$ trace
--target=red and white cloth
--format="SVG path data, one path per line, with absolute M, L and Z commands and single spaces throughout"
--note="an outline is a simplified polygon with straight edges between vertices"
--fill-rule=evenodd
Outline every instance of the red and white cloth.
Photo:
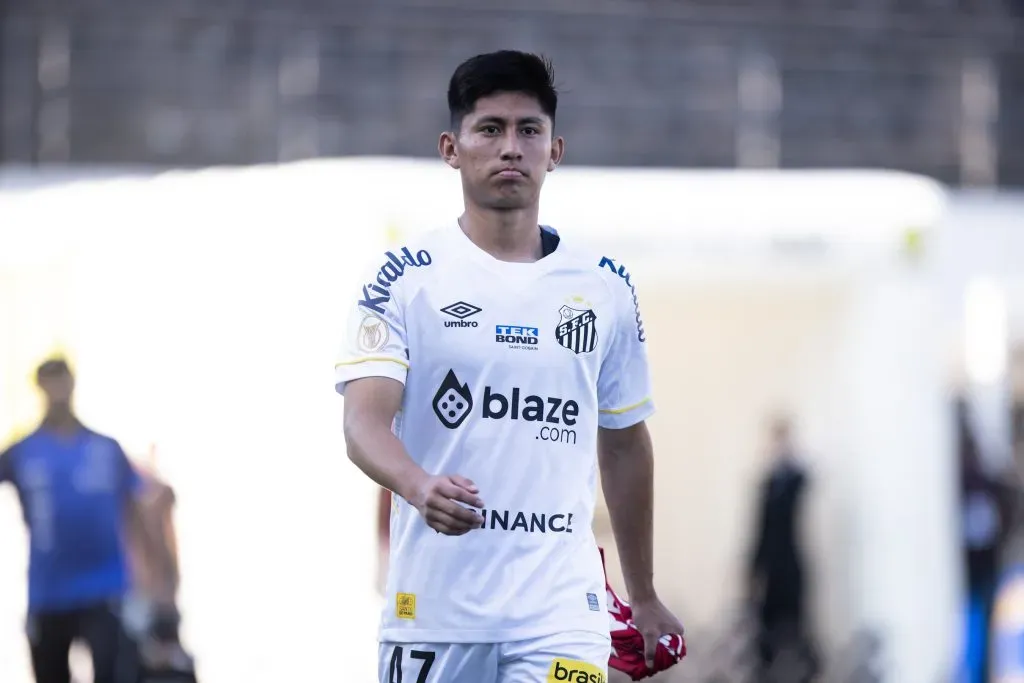
M 634 624 L 632 618 L 632 610 L 629 604 L 618 597 L 608 582 L 607 571 L 605 567 L 606 590 L 612 642 L 612 653 L 609 660 L 609 667 L 629 675 L 632 680 L 637 681 L 650 677 L 675 665 L 686 655 L 686 646 L 683 634 L 669 634 L 661 636 L 656 651 L 653 669 L 648 667 L 644 655 L 644 641 L 641 633 Z M 605 560 L 603 548 L 599 548 L 603 567 Z

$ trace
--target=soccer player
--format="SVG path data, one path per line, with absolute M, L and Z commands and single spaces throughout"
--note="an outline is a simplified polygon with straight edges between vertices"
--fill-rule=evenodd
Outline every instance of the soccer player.
M 599 464 L 635 621 L 644 635 L 649 661 L 662 634 L 683 632 L 680 623 L 658 599 L 652 576 L 652 447 L 645 421 L 653 412 L 645 338 L 632 278 L 619 261 L 589 252 L 538 223 L 540 193 L 545 178 L 562 160 L 565 141 L 554 133 L 557 101 L 550 64 L 535 55 L 505 51 L 471 57 L 456 69 L 449 84 L 450 129 L 439 137 L 439 156 L 461 176 L 466 211 L 456 221 L 380 257 L 355 297 L 346 348 L 336 368 L 336 390 L 344 395 L 344 426 L 349 458 L 374 481 L 395 493 L 386 599 L 379 637 L 379 674 L 381 683 L 529 683 L 545 681 L 606 682 L 610 645 L 603 566 L 591 527 Z
M 71 404 L 74 385 L 73 374 L 64 359 L 45 361 L 36 372 L 37 383 L 46 397 L 47 409 L 40 427 L 0 454 L 0 483 L 12 482 L 18 494 L 29 531 L 30 547 L 28 605 L 28 634 L 36 683 L 70 683 L 69 652 L 73 641 L 84 640 L 90 650 L 96 683 L 119 683 L 130 680 L 135 655 L 125 647 L 118 606 L 130 587 L 126 533 L 148 548 L 137 505 L 144 486 L 117 441 L 87 429 L 74 414 Z

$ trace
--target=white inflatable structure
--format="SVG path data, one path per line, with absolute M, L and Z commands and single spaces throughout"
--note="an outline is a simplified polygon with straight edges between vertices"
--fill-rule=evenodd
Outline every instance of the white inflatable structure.
M 462 209 L 458 176 L 438 162 L 373 158 L 86 179 L 43 186 L 27 181 L 0 187 L 0 309 L 5 321 L 0 431 L 29 425 L 37 410 L 25 375 L 43 354 L 61 345 L 79 366 L 79 410 L 95 428 L 115 434 L 136 454 L 157 442 L 163 468 L 178 490 L 187 634 L 207 681 L 315 678 L 343 667 L 345 680 L 372 680 L 376 666 L 374 572 L 374 488 L 344 458 L 339 399 L 331 393 L 333 358 L 360 275 L 381 250 L 455 218 Z M 541 218 L 569 239 L 585 240 L 636 278 L 654 366 L 658 414 L 652 421 L 657 452 L 657 579 L 666 597 L 691 625 L 709 624 L 739 599 L 765 419 L 780 408 L 795 415 L 814 480 L 809 516 L 815 619 L 832 645 L 860 627 L 876 628 L 886 641 L 890 681 L 932 683 L 951 667 L 956 647 L 958 575 L 943 333 L 932 257 L 946 201 L 941 187 L 920 177 L 880 172 L 735 172 L 643 171 L 564 168 L 548 178 Z M 23 564 L 12 570 L 5 556 L 0 574 L 0 635 L 16 634 Z M 23 660 L 21 641 L 0 636 L 0 680 L 21 683 L 25 672 L 6 669 Z M 0 507 L 0 547 L 22 533 L 12 504 Z M 597 524 L 603 542 L 610 542 L 603 513 Z

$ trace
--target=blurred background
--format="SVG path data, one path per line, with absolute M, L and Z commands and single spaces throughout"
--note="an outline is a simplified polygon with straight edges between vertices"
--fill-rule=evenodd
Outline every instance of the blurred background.
M 660 411 L 651 421 L 657 450 L 656 572 L 659 588 L 688 628 L 689 657 L 654 681 L 971 683 L 1024 680 L 1024 539 L 1020 472 L 1024 456 L 1024 5 L 1018 0 L 776 0 L 720 3 L 655 0 L 522 1 L 513 8 L 456 0 L 358 2 L 34 2 L 0 1 L 0 438 L 5 446 L 32 431 L 43 414 L 33 372 L 50 355 L 68 357 L 78 378 L 75 406 L 84 423 L 119 440 L 130 456 L 173 488 L 180 569 L 180 636 L 204 683 L 255 683 L 295 679 L 375 681 L 377 594 L 387 502 L 346 460 L 331 376 L 347 310 L 368 258 L 459 214 L 459 182 L 436 161 L 436 137 L 447 121 L 445 90 L 454 66 L 472 54 L 511 46 L 551 56 L 563 94 L 557 123 L 568 144 L 566 164 L 548 179 L 541 219 L 606 251 L 639 283 Z M 0 487 L 0 682 L 32 681 L 25 632 L 27 536 L 12 487 Z M 614 586 L 623 588 L 603 506 L 594 522 Z M 74 670 L 90 681 L 88 660 L 76 649 Z

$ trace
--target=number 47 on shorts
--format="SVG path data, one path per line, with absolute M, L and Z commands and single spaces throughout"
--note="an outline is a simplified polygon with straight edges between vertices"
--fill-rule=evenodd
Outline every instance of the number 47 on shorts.
M 427 683 L 427 677 L 435 659 L 435 653 L 430 651 L 410 650 L 409 655 L 410 663 L 418 662 L 418 672 L 414 681 L 410 678 L 407 682 L 403 678 L 403 669 L 404 647 L 396 646 L 393 651 L 390 661 L 389 668 L 388 683 Z

